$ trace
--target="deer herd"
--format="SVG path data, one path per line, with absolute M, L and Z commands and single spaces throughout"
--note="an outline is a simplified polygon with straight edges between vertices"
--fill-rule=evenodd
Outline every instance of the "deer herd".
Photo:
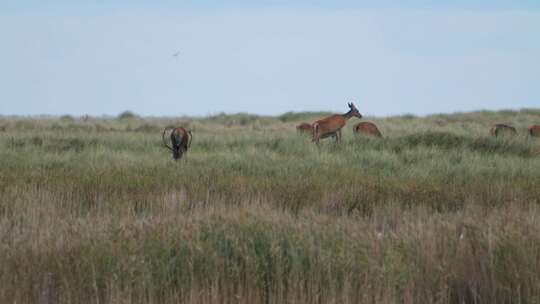
M 311 135 L 314 143 L 319 144 L 319 140 L 329 137 L 333 137 L 337 143 L 340 141 L 342 136 L 341 131 L 349 119 L 353 117 L 361 118 L 363 117 L 353 103 L 348 103 L 349 111 L 344 114 L 337 114 L 318 120 L 311 124 L 304 122 L 300 123 L 296 127 L 297 132 Z M 177 160 L 181 158 L 191 146 L 192 136 L 191 131 L 181 127 L 166 127 L 162 134 L 163 145 L 173 153 L 173 159 Z M 357 135 L 364 135 L 376 137 L 382 137 L 382 134 L 375 124 L 371 122 L 359 122 L 353 126 L 353 132 Z M 490 134 L 495 137 L 503 136 L 512 136 L 517 135 L 517 130 L 512 126 L 505 124 L 494 124 L 490 130 Z M 540 125 L 533 125 L 528 128 L 529 135 L 533 137 L 540 137 Z M 166 135 L 169 132 L 170 146 L 167 142 Z

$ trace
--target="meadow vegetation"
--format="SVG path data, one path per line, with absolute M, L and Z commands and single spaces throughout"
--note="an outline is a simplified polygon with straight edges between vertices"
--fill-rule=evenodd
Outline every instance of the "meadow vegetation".
M 351 118 L 338 145 L 328 138 L 317 148 L 307 136 L 296 133 L 295 125 L 302 121 L 314 121 L 328 113 L 288 113 L 275 117 L 242 114 L 192 118 L 188 117 L 146 118 L 127 111 L 117 117 L 0 117 L 0 303 L 540 303 L 540 139 L 527 137 L 526 127 L 540 121 L 540 109 L 526 109 L 519 111 L 477 112 L 417 117 L 412 115 L 384 118 L 367 117 L 361 120 L 375 122 L 385 138 L 353 136 L 351 128 L 358 119 Z M 184 159 L 176 162 L 161 144 L 161 131 L 168 125 L 180 125 L 193 130 L 193 144 Z M 494 138 L 488 135 L 492 123 L 507 123 L 517 127 L 518 137 Z

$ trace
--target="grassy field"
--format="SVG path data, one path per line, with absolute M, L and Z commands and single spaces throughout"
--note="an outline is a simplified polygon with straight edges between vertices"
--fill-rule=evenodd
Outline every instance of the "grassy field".
M 381 139 L 352 136 L 353 117 L 345 128 L 341 144 L 327 138 L 318 149 L 308 137 L 297 134 L 294 127 L 299 121 L 313 121 L 326 113 L 288 113 L 274 118 L 243 114 L 193 118 L 143 118 L 126 114 L 116 118 L 40 117 L 0 117 L 0 303 L 540 303 L 540 140 L 526 137 L 526 126 L 540 122 L 540 110 L 461 113 L 423 117 L 364 118 L 377 124 L 385 137 Z M 168 125 L 180 125 L 193 129 L 193 145 L 186 158 L 175 163 L 171 154 L 161 146 L 161 130 Z M 492 123 L 510 123 L 519 130 L 516 138 L 490 138 L 488 129 Z

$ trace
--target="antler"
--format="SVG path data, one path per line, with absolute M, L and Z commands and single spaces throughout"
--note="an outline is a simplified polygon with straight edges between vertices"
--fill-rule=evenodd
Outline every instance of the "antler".
M 165 128 L 162 134 L 162 138 L 164 146 L 170 150 L 174 152 L 174 150 L 171 146 L 167 145 L 165 138 L 165 133 L 166 135 L 167 130 L 172 129 L 173 129 L 175 128 L 170 126 Z

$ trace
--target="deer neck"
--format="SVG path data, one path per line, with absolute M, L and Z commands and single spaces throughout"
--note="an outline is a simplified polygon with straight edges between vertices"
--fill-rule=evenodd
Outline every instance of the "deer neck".
M 352 114 L 352 110 L 348 111 L 347 113 L 340 115 L 343 117 L 347 120 L 351 118 L 353 116 Z

